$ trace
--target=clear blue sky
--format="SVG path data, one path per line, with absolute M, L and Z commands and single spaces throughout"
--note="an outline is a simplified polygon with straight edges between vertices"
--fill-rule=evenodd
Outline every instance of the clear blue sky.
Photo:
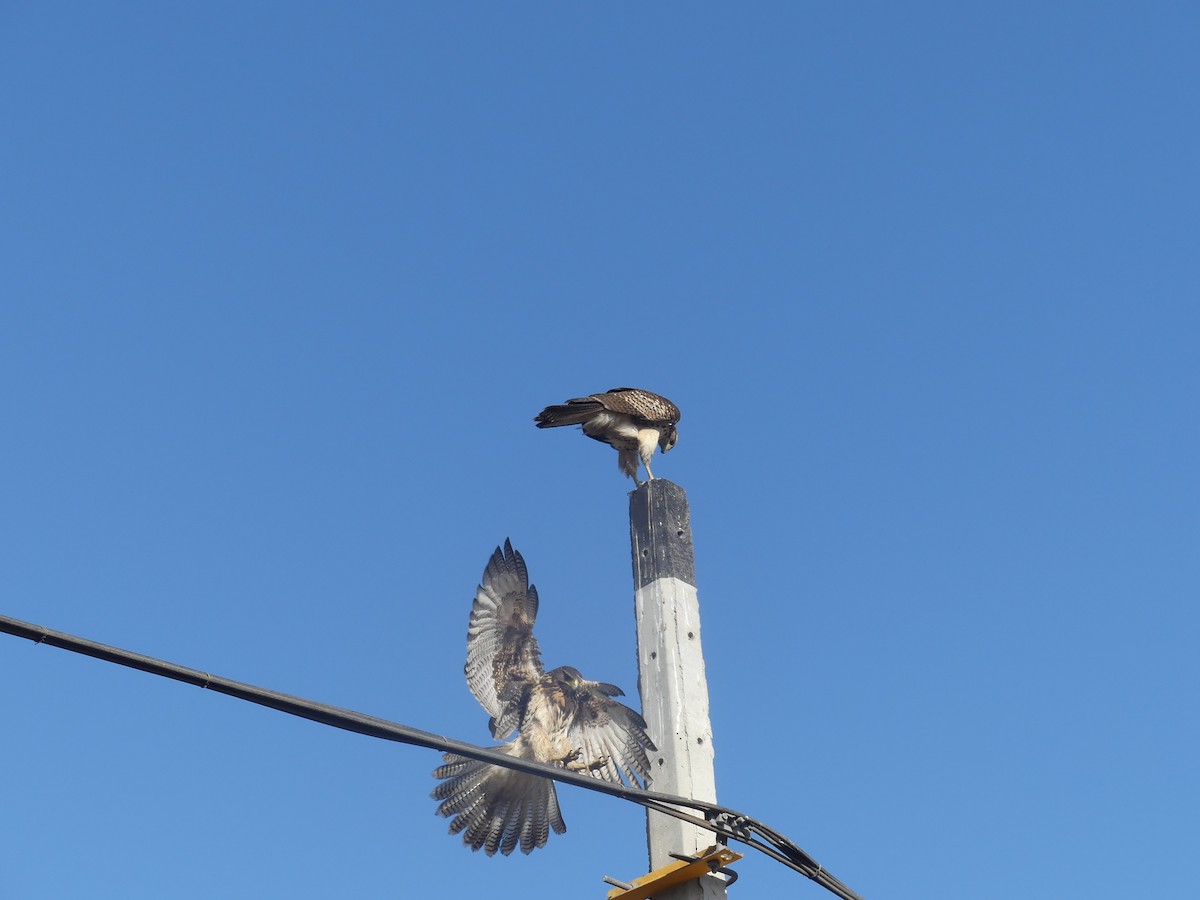
M 667 394 L 684 410 L 678 447 L 654 466 L 690 496 L 721 801 L 779 828 L 867 898 L 1180 896 L 1192 890 L 1200 802 L 1197 632 L 1200 591 L 1200 123 L 1200 12 L 1194 3 L 1009 3 L 522 4 L 22 3 L 0 9 L 0 385 L 0 613 L 482 744 L 487 721 L 462 678 L 469 601 L 491 549 L 511 535 L 543 596 L 538 632 L 546 660 L 637 691 L 626 490 L 612 451 L 568 431 L 538 432 L 530 420 L 545 404 L 627 383 Z M 486 859 L 449 837 L 428 796 L 436 754 L 346 734 L 175 683 L 0 635 L 4 783 L 0 851 L 5 897 L 601 897 L 603 876 L 636 877 L 646 865 L 641 811 L 611 798 L 560 789 L 569 832 L 530 857 Z M 755 853 L 731 897 L 820 897 L 823 890 Z

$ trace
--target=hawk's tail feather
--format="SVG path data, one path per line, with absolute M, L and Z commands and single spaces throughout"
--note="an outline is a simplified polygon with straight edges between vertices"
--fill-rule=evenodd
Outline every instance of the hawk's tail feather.
M 446 753 L 443 758 L 447 761 L 433 771 L 433 776 L 438 779 L 451 779 L 463 773 L 474 761 L 464 757 L 460 757 L 450 753 Z M 444 799 L 448 794 L 449 789 L 452 785 L 451 782 L 445 782 L 437 785 L 431 795 L 434 799 Z
M 553 405 L 547 407 L 533 419 L 539 428 L 556 427 L 583 424 L 598 412 L 603 411 L 603 406 L 598 402 L 585 398 L 581 398 L 562 405 Z
M 490 856 L 498 852 L 507 856 L 519 847 L 526 854 L 545 844 L 550 828 L 561 835 L 566 829 L 558 805 L 554 784 L 546 779 L 446 753 L 443 765 L 434 770 L 434 776 L 442 780 L 430 795 L 441 802 L 436 812 L 443 817 L 453 817 L 449 827 L 450 834 L 462 833 L 465 844 Z

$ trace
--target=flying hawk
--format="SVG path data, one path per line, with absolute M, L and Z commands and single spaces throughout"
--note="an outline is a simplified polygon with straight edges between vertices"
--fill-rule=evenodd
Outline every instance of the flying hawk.
M 654 477 L 650 469 L 650 461 L 656 445 L 665 453 L 675 445 L 678 436 L 676 426 L 681 417 L 679 408 L 668 399 L 652 392 L 635 388 L 621 387 L 606 392 L 569 400 L 565 404 L 546 407 L 534 420 L 538 428 L 545 428 L 579 424 L 586 436 L 609 444 L 619 452 L 619 468 L 639 485 L 637 460 L 639 456 L 650 480 Z
M 559 766 L 621 784 L 622 778 L 632 786 L 648 783 L 650 767 L 647 752 L 657 749 L 646 734 L 646 723 L 637 712 L 610 698 L 624 694 L 614 685 L 586 680 L 574 667 L 564 666 L 545 672 L 533 630 L 539 599 L 521 556 L 507 541 L 491 555 L 475 597 L 469 621 L 465 674 L 471 691 L 491 717 L 489 726 L 494 739 L 516 738 L 495 749 L 512 756 Z M 524 854 L 544 845 L 550 828 L 560 834 L 567 830 L 559 810 L 554 781 L 447 753 L 433 776 L 442 780 L 430 795 L 441 802 L 436 813 L 451 818 L 450 834 L 463 833 L 464 844 L 488 854 L 511 854 L 518 845 Z

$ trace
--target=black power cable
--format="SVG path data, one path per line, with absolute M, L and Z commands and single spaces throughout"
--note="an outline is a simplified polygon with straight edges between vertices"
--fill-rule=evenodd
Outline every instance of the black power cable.
M 242 683 L 200 671 L 0 615 L 0 631 L 9 634 L 211 690 L 323 724 L 373 737 L 455 754 L 625 799 L 713 832 L 722 840 L 735 840 L 756 849 L 809 878 L 845 900 L 863 899 L 826 871 L 802 849 L 777 832 L 750 817 L 723 806 L 636 788 L 505 754 L 346 709 Z

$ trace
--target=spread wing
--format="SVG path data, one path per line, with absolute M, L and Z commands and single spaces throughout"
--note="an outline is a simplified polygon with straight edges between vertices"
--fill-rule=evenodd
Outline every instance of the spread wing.
M 603 759 L 604 765 L 594 771 L 598 776 L 615 783 L 626 782 L 632 786 L 644 786 L 649 783 L 650 765 L 647 752 L 657 749 L 646 732 L 646 722 L 638 713 L 610 697 L 624 693 L 619 688 L 605 683 L 584 681 L 575 692 L 576 708 L 568 730 L 570 744 L 582 749 L 581 759 L 590 762 Z
M 640 425 L 650 425 L 677 424 L 682 416 L 677 406 L 665 397 L 646 390 L 626 387 L 617 387 L 604 394 L 596 394 L 586 399 L 602 404 L 608 411 L 630 416 Z
M 492 718 L 491 727 L 493 736 L 499 740 L 508 737 L 517 726 L 521 699 L 527 688 L 538 681 L 543 672 L 539 648 L 532 632 L 538 609 L 537 589 L 529 584 L 526 566 L 520 554 L 507 539 L 503 548 L 497 548 L 486 566 L 473 603 L 468 629 L 466 675 L 471 691 Z

